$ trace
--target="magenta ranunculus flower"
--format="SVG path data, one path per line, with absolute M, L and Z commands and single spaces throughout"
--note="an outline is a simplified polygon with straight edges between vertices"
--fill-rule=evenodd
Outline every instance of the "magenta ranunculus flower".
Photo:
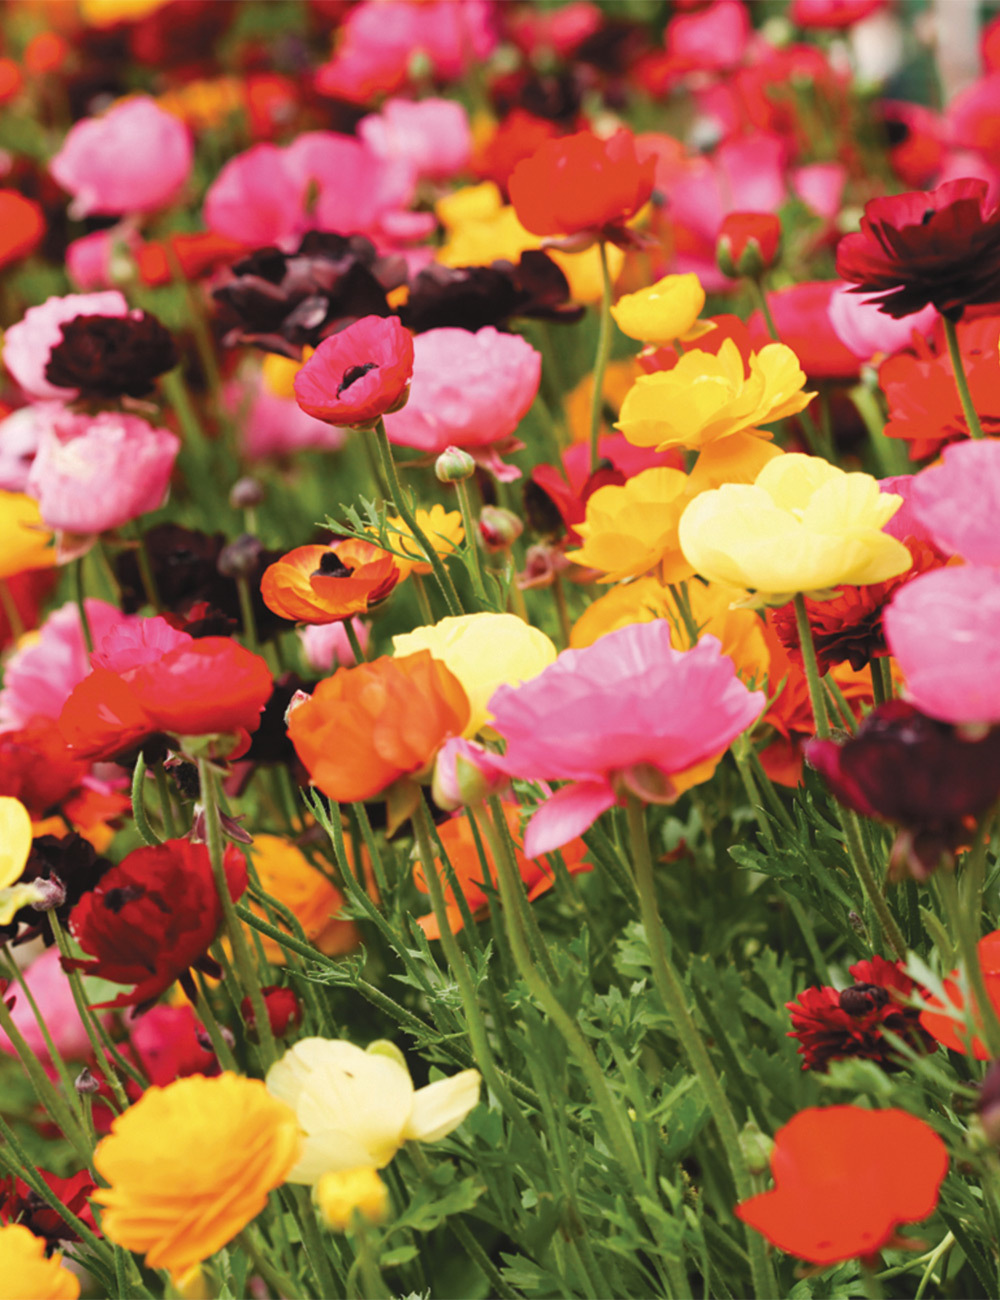
M 733 661 L 722 654 L 719 640 L 708 635 L 685 653 L 672 648 L 667 620 L 628 626 L 604 636 L 585 649 L 564 651 L 539 675 L 516 687 L 501 686 L 489 700 L 493 728 L 507 741 L 506 755 L 496 761 L 512 776 L 534 780 L 572 782 L 543 803 L 528 825 L 524 848 L 528 858 L 544 854 L 578 836 L 630 789 L 646 799 L 652 789 L 666 803 L 679 793 L 670 778 L 721 754 L 759 715 L 766 701 L 762 692 L 750 692 L 737 677 Z
M 975 726 L 1000 724 L 1000 569 L 971 566 L 948 566 L 922 574 L 899 589 L 884 614 L 883 621 L 888 646 L 905 676 L 907 697 L 919 710 L 940 721 Z
M 3 361 L 10 373 L 28 396 L 35 400 L 73 401 L 78 395 L 78 390 L 59 387 L 48 382 L 44 375 L 53 349 L 63 341 L 62 325 L 81 316 L 126 317 L 129 313 L 127 301 L 118 290 L 108 290 L 90 294 L 78 294 L 48 298 L 44 303 L 27 309 L 23 318 L 4 333 Z
M 340 427 L 373 427 L 378 419 L 405 402 L 414 364 L 414 339 L 395 317 L 367 316 L 324 340 L 296 375 L 294 382 L 295 397 L 301 409 L 315 418 Z
M 76 217 L 152 212 L 167 206 L 178 194 L 190 174 L 194 152 L 189 132 L 182 120 L 164 111 L 149 97 L 135 97 L 115 105 L 101 117 L 84 119 L 72 126 L 49 168 L 54 179 L 73 196 L 72 212 Z
M 390 442 L 436 455 L 453 445 L 463 448 L 502 479 L 520 478 L 520 471 L 501 462 L 497 452 L 517 449 L 509 441 L 533 402 L 541 379 L 541 355 L 520 336 L 501 333 L 491 326 L 473 333 L 459 328 L 438 328 L 418 335 L 414 342 L 413 382 L 407 407 L 386 418 L 386 429 Z
M 856 295 L 846 284 L 831 295 L 828 310 L 830 322 L 838 338 L 859 360 L 869 361 L 878 354 L 891 355 L 909 345 L 914 331 L 923 336 L 930 334 L 938 315 L 934 307 L 929 306 L 911 315 L 896 319 L 886 316 L 879 308 L 876 295 Z
M 358 135 L 376 155 L 387 160 L 394 160 L 415 168 L 419 176 L 435 179 L 445 179 L 458 173 L 468 164 L 472 149 L 472 138 L 468 115 L 464 106 L 455 101 L 436 98 L 420 100 L 390 99 L 384 103 L 379 112 L 363 118 L 358 127 Z
M 115 528 L 163 505 L 173 467 L 181 446 L 178 438 L 166 429 L 156 428 L 137 416 L 114 412 L 102 412 L 93 417 L 68 413 L 43 433 L 28 479 L 27 493 L 38 501 L 43 521 L 49 528 L 85 536 Z
M 911 489 L 912 509 L 936 546 L 946 554 L 959 555 L 972 565 L 1000 565 L 1000 533 L 996 524 L 1000 515 L 1000 444 L 992 440 L 958 442 L 945 448 L 942 463 L 924 470 L 913 478 Z

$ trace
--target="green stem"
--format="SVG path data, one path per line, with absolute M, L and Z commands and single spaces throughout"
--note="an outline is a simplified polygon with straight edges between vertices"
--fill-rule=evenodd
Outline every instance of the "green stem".
M 692 611 L 686 582 L 667 584 L 679 616 L 683 622 L 691 647 L 695 646 L 699 638 L 699 628 Z
M 819 739 L 829 739 L 830 731 L 821 679 L 804 597 L 801 593 L 796 593 L 794 600 L 797 630 L 810 699 L 814 716 L 815 734 Z
M 140 837 L 147 846 L 156 847 L 162 842 L 156 833 L 148 819 L 144 805 L 143 790 L 146 771 L 146 765 L 144 755 L 140 752 L 137 758 L 133 774 L 131 790 L 131 799 L 134 822 Z
M 495 857 L 499 851 L 507 864 L 511 880 L 515 881 L 514 899 L 522 920 L 523 929 L 546 977 L 553 987 L 558 983 L 558 975 L 532 908 L 529 902 L 520 869 L 517 862 L 517 852 L 499 798 L 493 795 L 488 802 L 493 818 L 484 818 L 486 836 Z
M 421 617 L 425 625 L 434 625 L 435 619 L 422 575 L 413 572 L 411 579 Z
M 276 1061 L 278 1054 L 257 970 L 253 962 L 244 932 L 237 915 L 224 870 L 222 834 L 214 769 L 206 759 L 199 758 L 198 763 L 201 797 L 204 807 L 207 843 L 215 883 L 223 914 L 225 931 L 229 939 L 242 990 L 250 999 L 256 1023 L 256 1028 L 266 1069 Z
M 467 480 L 459 480 L 455 483 L 465 534 L 466 549 L 469 556 L 474 589 L 478 598 L 485 604 L 487 599 L 484 589 L 478 543 L 478 530 L 475 526 Z
M 343 627 L 355 660 L 355 664 L 358 665 L 365 663 L 367 657 L 362 647 L 356 631 L 354 627 L 352 618 L 348 618 L 343 621 Z
M 598 243 L 602 275 L 602 291 L 597 348 L 593 371 L 593 386 L 590 431 L 590 465 L 592 473 L 596 472 L 599 460 L 599 440 L 602 421 L 604 380 L 611 347 L 612 328 L 611 313 L 612 287 L 605 240 Z
M 946 316 L 942 316 L 944 331 L 953 371 L 955 384 L 966 421 L 972 439 L 983 439 L 984 433 L 978 414 L 973 404 L 959 344 L 955 323 Z
M 141 582 L 147 601 L 152 607 L 155 613 L 160 613 L 162 605 L 159 595 L 154 573 L 143 534 L 136 530 L 136 559 Z
M 241 618 L 243 637 L 247 647 L 252 652 L 257 653 L 259 649 L 259 643 L 249 582 L 245 574 L 241 573 L 236 576 L 236 582 Z
M 254 1268 L 277 1294 L 286 1297 L 296 1296 L 301 1289 L 299 1285 L 283 1274 L 270 1263 L 265 1252 L 253 1239 L 253 1229 L 247 1227 L 236 1239 L 240 1246 L 246 1250 Z
M 891 676 L 885 657 L 873 657 L 869 662 L 869 669 L 871 677 L 873 692 L 873 699 L 876 706 L 880 706 L 892 698 Z
M 973 1006 L 969 1008 L 970 1018 L 980 1021 L 976 1027 L 982 1038 L 992 1059 L 1000 1058 L 1000 1018 L 987 990 L 978 951 L 979 929 L 979 912 L 962 906 L 953 872 L 942 868 L 936 877 L 952 929 L 957 940 L 963 966 L 965 970 Z
M 571 640 L 571 622 L 569 617 L 564 586 L 560 575 L 557 571 L 553 576 L 552 590 L 554 596 L 561 638 L 564 648 L 569 647 Z
M 84 577 L 84 557 L 81 556 L 73 562 L 74 576 L 74 596 L 78 608 L 84 645 L 88 656 L 92 655 L 94 651 L 94 641 L 89 619 L 85 604 Z
M 154 770 L 156 784 L 161 807 L 161 815 L 167 839 L 177 838 L 178 831 L 166 773 L 162 761 L 156 763 Z
M 629 835 L 643 924 L 650 950 L 654 983 L 670 1017 L 690 1067 L 698 1079 L 712 1115 L 730 1167 L 738 1199 L 742 1202 L 754 1194 L 753 1182 L 742 1153 L 736 1120 L 704 1041 L 688 1009 L 682 983 L 671 962 L 664 939 L 665 930 L 659 912 L 643 804 L 630 793 L 626 798 Z M 778 1289 L 767 1257 L 764 1239 L 749 1226 L 746 1232 L 755 1295 L 764 1298 L 778 1295 Z
M 461 615 L 464 610 L 451 578 L 439 555 L 418 523 L 401 487 L 383 420 L 379 419 L 374 431 L 379 455 L 388 484 L 395 509 L 407 526 L 431 567 L 451 615 Z
M 196 978 L 196 991 L 195 1008 L 199 1018 L 208 1035 L 214 1052 L 221 1065 L 226 1069 L 239 1072 L 233 1053 L 224 1036 L 207 994 L 207 985 L 203 976 L 199 973 Z

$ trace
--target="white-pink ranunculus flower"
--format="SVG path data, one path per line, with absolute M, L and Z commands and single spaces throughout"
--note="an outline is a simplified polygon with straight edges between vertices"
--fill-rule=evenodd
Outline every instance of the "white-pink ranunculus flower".
M 115 528 L 162 506 L 181 441 L 167 429 L 155 428 L 137 416 L 103 411 L 94 417 L 68 414 L 43 434 L 28 480 L 27 493 L 38 501 L 44 524 L 53 529 L 84 536 Z
M 297 629 L 306 661 L 314 671 L 329 674 L 339 667 L 350 667 L 357 663 L 343 621 L 320 625 L 307 625 Z M 352 619 L 351 624 L 362 650 L 366 650 L 370 637 L 370 628 L 359 619 Z
M 151 98 L 140 96 L 118 103 L 102 116 L 84 119 L 70 128 L 61 148 L 48 167 L 55 180 L 73 195 L 72 211 L 77 217 L 154 212 L 166 206 L 177 196 L 189 176 L 193 161 L 193 146 L 188 128 L 180 119 L 164 111 Z
M 27 309 L 22 319 L 5 331 L 3 342 L 3 361 L 7 369 L 26 394 L 33 400 L 73 401 L 78 395 L 78 390 L 59 387 L 48 382 L 44 375 L 53 349 L 63 341 L 62 326 L 77 317 L 94 315 L 123 317 L 129 314 L 128 302 L 118 290 L 106 290 L 101 292 L 49 297 L 44 303 Z
M 21 493 L 25 491 L 31 467 L 42 435 L 64 412 L 63 404 L 54 402 L 39 402 L 18 409 L 0 421 L 0 490 Z
M 891 355 L 909 345 L 914 331 L 923 337 L 930 333 L 939 314 L 932 305 L 901 319 L 892 319 L 881 312 L 875 302 L 879 295 L 856 295 L 845 286 L 833 292 L 829 300 L 828 315 L 833 329 L 840 341 L 860 360 L 868 361 L 877 355 Z
M 378 113 L 367 116 L 358 124 L 358 135 L 378 157 L 412 166 L 422 178 L 441 179 L 453 176 L 468 165 L 472 149 L 471 129 L 466 109 L 458 101 L 430 98 L 415 102 L 403 99 L 389 99 Z
M 59 948 L 52 947 L 39 954 L 23 972 L 25 979 L 58 1053 L 66 1060 L 78 1062 L 92 1059 L 93 1049 L 75 1003 L 69 979 L 61 967 Z M 34 1055 L 46 1065 L 52 1063 L 44 1035 L 28 999 L 13 979 L 6 994 L 16 997 L 11 1019 Z M 4 1031 L 0 1028 L 0 1051 L 13 1055 L 16 1050 Z M 105 1019 L 111 1013 L 102 1013 Z
M 402 409 L 384 417 L 389 441 L 437 455 L 450 446 L 461 447 L 503 479 L 519 478 L 521 471 L 500 461 L 498 452 L 515 449 L 510 440 L 535 398 L 541 378 L 541 355 L 520 336 L 502 333 L 490 326 L 474 333 L 456 328 L 439 328 L 422 333 L 414 338 L 414 365 L 409 400 Z
M 904 675 L 907 696 L 920 711 L 947 723 L 975 726 L 1000 724 L 1000 569 L 970 565 L 945 567 L 922 574 L 898 589 L 882 618 L 889 649 Z
M 924 470 L 912 479 L 910 494 L 913 512 L 938 549 L 948 554 L 959 555 L 970 564 L 1000 566 L 1000 533 L 996 524 L 1000 513 L 1000 443 L 993 439 L 955 443 L 944 449 L 942 462 Z

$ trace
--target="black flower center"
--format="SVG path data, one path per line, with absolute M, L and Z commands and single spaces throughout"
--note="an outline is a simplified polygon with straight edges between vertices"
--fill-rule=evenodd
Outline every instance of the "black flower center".
M 887 989 L 879 985 L 859 983 L 842 991 L 839 996 L 839 1004 L 841 1009 L 851 1016 L 861 1016 L 885 1005 L 888 1001 L 889 995 Z
M 366 374 L 378 367 L 374 361 L 349 367 L 344 373 L 341 381 L 336 391 L 336 396 L 340 398 L 347 389 Z
M 342 578 L 348 577 L 354 572 L 353 568 L 346 566 L 337 554 L 331 551 L 324 554 L 320 561 L 319 567 L 312 576 L 318 576 Z

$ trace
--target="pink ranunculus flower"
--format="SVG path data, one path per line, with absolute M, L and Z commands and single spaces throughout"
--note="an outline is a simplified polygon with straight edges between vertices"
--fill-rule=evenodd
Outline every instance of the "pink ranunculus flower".
M 300 226 L 303 208 L 303 192 L 284 172 L 284 148 L 265 143 L 256 145 L 226 162 L 213 181 L 205 197 L 203 213 L 206 226 L 213 233 L 252 246 L 281 244 L 293 236 Z
M 169 652 L 193 641 L 192 635 L 175 628 L 161 616 L 139 617 L 115 624 L 100 640 L 95 637 L 95 649 L 91 659 L 91 666 L 122 674 L 151 663 L 157 663 Z
M 356 661 L 342 620 L 335 623 L 299 627 L 298 632 L 306 661 L 313 670 L 328 675 L 339 667 L 352 667 Z M 362 650 L 366 650 L 370 637 L 370 628 L 356 617 L 351 622 Z
M 44 622 L 33 640 L 15 651 L 5 665 L 3 688 L 0 692 L 0 731 L 14 730 L 25 726 L 35 717 L 58 718 L 65 702 L 74 688 L 92 669 L 86 648 L 77 605 L 71 602 L 53 611 Z M 138 616 L 124 615 L 117 607 L 93 598 L 86 598 L 85 607 L 95 646 L 99 646 L 115 627 L 141 621 Z
M 251 461 L 272 457 L 286 456 L 308 449 L 331 451 L 339 450 L 344 444 L 348 431 L 316 419 L 301 409 L 293 399 L 271 392 L 259 371 L 245 383 L 237 382 L 227 385 L 224 391 L 224 403 L 235 417 L 242 454 Z
M 414 366 L 409 400 L 404 408 L 384 418 L 389 441 L 436 455 L 450 446 L 462 447 L 504 481 L 520 477 L 520 470 L 502 463 L 497 452 L 516 449 L 510 440 L 535 398 L 541 378 L 541 355 L 520 336 L 501 333 L 491 326 L 474 333 L 456 328 L 432 329 L 414 339 Z
M 59 387 L 51 384 L 45 379 L 45 371 L 53 349 L 62 342 L 62 325 L 78 317 L 94 315 L 124 317 L 129 311 L 127 301 L 118 290 L 48 298 L 44 303 L 27 309 L 23 318 L 5 332 L 3 343 L 3 361 L 10 373 L 27 395 L 34 400 L 73 401 L 78 395 L 78 390 Z
M 827 162 L 809 164 L 796 168 L 791 177 L 792 187 L 796 195 L 818 215 L 827 221 L 833 221 L 840 211 L 842 195 L 848 176 L 847 170 L 841 163 Z
M 21 493 L 25 491 L 31 466 L 43 433 L 49 427 L 63 414 L 64 408 L 60 402 L 39 402 L 17 409 L 0 422 L 0 490 Z
M 903 503 L 883 527 L 883 531 L 901 541 L 909 539 L 934 544 L 933 538 L 916 511 L 913 493 L 913 486 L 917 479 L 916 475 L 909 474 L 885 477 L 879 480 L 880 492 L 902 497 Z
M 1000 514 L 1000 443 L 991 440 L 957 442 L 944 449 L 942 462 L 924 470 L 913 478 L 911 490 L 913 512 L 939 550 L 947 554 L 958 555 L 970 564 L 1000 566 L 1000 535 L 996 522 Z
M 543 673 L 516 687 L 501 686 L 489 700 L 493 728 L 507 741 L 506 754 L 495 761 L 514 778 L 571 782 L 542 804 L 528 826 L 524 845 L 526 856 L 533 858 L 559 847 L 582 833 L 629 789 L 648 799 L 654 790 L 658 801 L 671 801 L 679 791 L 670 779 L 720 755 L 760 714 L 766 700 L 762 692 L 750 692 L 737 677 L 733 661 L 722 654 L 719 640 L 704 636 L 693 649 L 683 652 L 672 649 L 669 622 L 660 620 L 612 631 L 585 649 L 563 651 Z
M 167 429 L 155 428 L 137 416 L 114 412 L 102 412 L 93 417 L 68 413 L 43 434 L 28 480 L 27 493 L 38 501 L 43 522 L 52 529 L 87 537 L 117 527 L 162 506 L 181 441 Z
M 878 295 L 858 295 L 849 291 L 846 284 L 834 290 L 829 300 L 828 313 L 830 322 L 837 337 L 859 360 L 869 361 L 878 355 L 888 356 L 910 346 L 914 330 L 921 336 L 928 336 L 939 316 L 933 305 L 900 319 L 890 319 L 880 311 L 873 301 Z
M 44 1020 L 57 1052 L 68 1061 L 79 1062 L 93 1059 L 93 1049 L 75 1003 L 69 979 L 61 967 L 59 948 L 52 947 L 39 954 L 23 972 L 25 980 Z M 33 1053 L 46 1067 L 52 1064 L 44 1036 L 29 1002 L 17 983 L 12 980 L 6 994 L 16 997 L 11 1019 Z M 15 1049 L 6 1034 L 0 1028 L 0 1050 L 14 1056 Z
M 402 99 L 389 99 L 377 113 L 367 116 L 358 124 L 358 135 L 377 156 L 387 160 L 395 160 L 415 168 L 419 176 L 434 179 L 446 179 L 463 170 L 469 162 L 472 148 L 472 137 L 468 115 L 463 105 L 451 100 L 431 98 L 415 102 Z
M 66 248 L 66 265 L 70 278 L 81 291 L 87 292 L 108 289 L 115 283 L 116 271 L 128 271 L 128 260 L 135 257 L 143 242 L 137 231 L 125 222 L 111 229 L 95 231 L 71 242 Z
M 969 565 L 944 567 L 922 574 L 899 589 L 882 617 L 888 645 L 906 680 L 906 695 L 917 708 L 932 717 L 956 725 L 982 726 L 1000 724 L 1000 569 Z
M 72 126 L 49 168 L 54 179 L 73 196 L 72 212 L 76 217 L 154 212 L 166 206 L 176 197 L 189 177 L 193 161 L 193 146 L 188 129 L 182 121 L 161 109 L 151 98 L 140 96 L 118 103 L 100 117 L 84 119 Z
M 477 742 L 454 736 L 445 742 L 436 755 L 432 785 L 433 798 L 438 807 L 448 811 L 479 802 L 494 794 L 500 795 L 509 788 L 509 777 L 498 761 L 497 756 Z

